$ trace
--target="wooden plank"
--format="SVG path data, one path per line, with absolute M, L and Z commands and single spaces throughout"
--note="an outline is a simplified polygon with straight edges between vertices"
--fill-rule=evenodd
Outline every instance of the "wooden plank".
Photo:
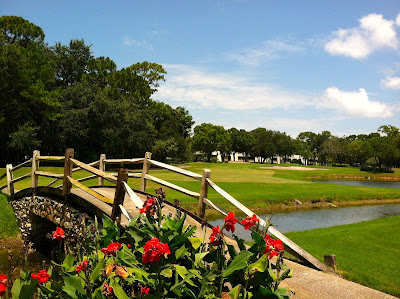
M 77 179 L 78 182 L 82 182 L 93 179 L 97 177 L 97 175 L 90 175 L 92 176 L 88 176 L 83 178 Z
M 0 176 L 0 180 L 1 180 L 8 175 L 6 174 L 8 173 L 4 173 L 4 174 Z
M 125 189 L 123 183 L 123 182 L 127 183 L 128 177 L 128 171 L 127 169 L 123 169 L 121 168 L 118 173 L 118 177 L 116 186 L 115 191 L 113 206 L 111 217 L 111 218 L 114 222 L 118 216 L 119 220 L 116 222 L 119 224 L 121 220 L 121 211 L 119 207 L 119 205 L 123 205 L 125 196 Z
M 31 173 L 27 173 L 29 174 L 26 174 L 20 177 L 16 178 L 11 181 L 12 183 L 16 183 L 16 182 L 20 181 L 29 177 L 31 177 Z
M 54 180 L 47 184 L 46 187 L 48 187 L 52 185 L 61 179 L 58 178 Z M 56 188 L 58 188 L 57 186 Z
M 268 231 L 269 233 L 282 240 L 282 242 L 286 244 L 286 249 L 289 253 L 293 254 L 298 257 L 302 260 L 312 265 L 318 269 L 325 271 L 329 269 L 318 260 L 311 255 L 272 226 L 269 226 Z M 247 215 L 251 217 L 254 213 L 222 189 L 214 183 L 209 179 L 206 180 L 214 190 L 233 204 Z M 266 222 L 260 218 L 260 225 L 266 227 Z
M 37 156 L 36 159 L 42 161 L 64 161 L 65 157 L 63 156 Z
M 123 182 L 123 183 L 125 190 L 128 194 L 130 198 L 137 208 L 139 209 L 143 207 L 143 202 L 139 197 L 129 186 L 126 182 Z
M 120 208 L 123 215 L 127 218 L 129 222 L 133 219 L 133 215 L 132 217 L 127 210 L 121 205 L 119 205 L 119 209 Z
M 35 158 L 39 156 L 40 156 L 40 151 L 36 150 L 33 152 L 32 163 L 32 168 L 31 175 L 32 173 L 31 182 L 31 189 L 32 187 L 34 191 L 32 192 L 36 192 L 36 190 L 38 183 L 38 177 L 35 173 L 39 168 L 39 161 Z
M 7 187 L 7 183 L 6 185 L 0 186 L 0 190 L 1 190 Z
M 12 181 L 13 181 L 12 164 L 8 164 L 6 165 L 7 183 L 8 190 L 9 192 L 11 197 L 13 197 L 14 193 L 14 185 Z
M 141 178 L 141 181 L 139 189 L 140 191 L 145 192 L 146 190 L 146 182 L 145 175 L 147 175 L 150 167 L 150 165 L 149 161 L 151 158 L 152 153 L 151 152 L 147 152 L 146 151 L 145 156 L 143 163 L 143 166 Z
M 217 211 L 226 216 L 228 213 L 221 208 L 217 205 L 212 202 L 208 199 L 203 197 L 203 202 L 208 205 L 215 209 Z
M 72 148 L 67 148 L 65 152 L 65 157 L 63 181 L 62 193 L 65 198 L 65 202 L 69 199 L 71 191 L 72 186 L 70 180 L 67 178 L 72 176 L 73 162 L 70 160 L 74 158 L 74 149 Z
M 159 167 L 164 168 L 171 171 L 187 176 L 195 179 L 200 180 L 202 179 L 202 175 L 186 170 L 173 166 L 160 162 L 149 159 L 148 161 L 152 164 Z
M 139 173 L 128 173 L 128 176 L 134 178 L 141 178 L 141 175 L 143 174 Z
M 145 158 L 134 158 L 130 159 L 105 159 L 104 162 L 106 164 L 138 164 L 143 163 L 144 159 Z
M 99 163 L 99 170 L 105 172 L 105 165 L 104 160 L 106 160 L 106 156 L 105 154 L 101 154 L 100 156 Z M 100 177 L 98 177 L 98 185 L 100 186 L 104 186 L 104 178 Z
M 102 177 L 108 181 L 109 181 L 115 184 L 117 182 L 117 178 L 116 177 L 105 172 L 99 170 L 93 167 L 79 161 L 75 159 L 71 158 L 70 160 L 76 165 L 89 172 L 98 176 Z
M 148 180 L 155 182 L 159 184 L 167 187 L 180 192 L 198 199 L 200 195 L 199 193 L 192 191 L 189 190 L 174 184 L 166 181 L 147 174 L 145 177 Z
M 12 171 L 14 171 L 23 167 L 26 165 L 30 164 L 32 161 L 32 159 L 30 159 L 12 168 Z M 4 177 L 2 176 L 1 178 L 0 176 L 0 180 Z
M 206 179 L 211 177 L 211 171 L 208 169 L 204 169 L 203 172 L 201 184 L 201 188 L 199 198 L 197 214 L 200 218 L 204 218 L 206 206 L 203 202 L 203 198 L 206 198 L 208 195 L 209 184 L 207 183 Z
M 82 190 L 96 198 L 104 202 L 108 203 L 113 204 L 113 200 L 110 199 L 91 189 L 82 184 L 76 180 L 69 176 L 68 175 L 68 179 L 71 183 L 72 184 Z
M 63 174 L 59 174 L 47 172 L 41 171 L 35 171 L 35 174 L 39 176 L 42 176 L 51 178 L 55 178 L 60 179 L 64 177 L 64 175 Z
M 100 161 L 95 161 L 93 162 L 92 162 L 88 164 L 85 164 L 91 166 L 95 166 L 99 165 Z M 76 167 L 75 169 L 74 167 L 72 171 L 73 173 L 81 170 L 83 169 L 80 167 Z

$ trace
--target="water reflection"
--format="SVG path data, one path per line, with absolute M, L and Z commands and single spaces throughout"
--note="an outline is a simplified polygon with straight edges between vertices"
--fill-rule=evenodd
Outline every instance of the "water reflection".
M 324 181 L 316 181 L 314 182 L 320 183 L 324 183 L 342 185 L 355 186 L 366 187 L 370 187 L 389 188 L 400 189 L 400 182 L 382 181 L 358 180 L 360 181 L 354 180 L 328 180 Z
M 383 205 L 373 205 L 349 207 L 325 209 L 318 209 L 299 211 L 284 213 L 268 214 L 261 216 L 263 218 L 272 217 L 271 221 L 278 230 L 283 233 L 295 231 L 300 231 L 354 223 L 387 217 L 400 216 L 400 204 L 385 204 Z M 235 234 L 245 239 L 250 239 L 250 234 L 241 226 L 237 224 Z M 223 223 L 223 219 L 218 220 L 210 222 L 214 226 L 218 225 L 221 227 Z

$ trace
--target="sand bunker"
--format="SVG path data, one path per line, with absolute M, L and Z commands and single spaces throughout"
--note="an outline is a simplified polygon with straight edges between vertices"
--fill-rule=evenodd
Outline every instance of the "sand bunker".
M 262 169 L 275 169 L 292 170 L 306 171 L 319 170 L 328 170 L 330 169 L 318 168 L 312 168 L 296 166 L 287 166 L 289 167 L 281 166 L 271 166 L 269 167 L 259 167 Z

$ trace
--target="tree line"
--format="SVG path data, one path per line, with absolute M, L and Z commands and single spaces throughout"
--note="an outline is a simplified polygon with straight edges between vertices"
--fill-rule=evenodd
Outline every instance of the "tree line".
M 109 158 L 126 157 L 143 157 L 146 151 L 151 151 L 154 158 L 163 161 L 168 157 L 180 161 L 192 161 L 196 150 L 202 153 L 209 162 L 214 151 L 219 151 L 225 160 L 233 152 L 244 154 L 244 159 L 259 157 L 259 163 L 274 162 L 274 157 L 279 156 L 288 163 L 291 155 L 298 154 L 308 161 L 317 161 L 321 164 L 369 164 L 392 167 L 400 164 L 400 138 L 399 129 L 389 125 L 380 127 L 376 133 L 336 137 L 326 130 L 320 133 L 302 132 L 295 139 L 283 132 L 259 128 L 249 131 L 233 128 L 227 130 L 221 126 L 204 123 L 193 128 L 194 122 L 188 111 L 182 107 L 175 108 L 154 99 L 160 82 L 164 81 L 166 72 L 161 65 L 147 61 L 134 63 L 128 67 L 118 69 L 116 64 L 108 57 L 96 57 L 83 39 L 72 39 L 66 46 L 58 42 L 50 46 L 45 41 L 45 34 L 40 27 L 20 17 L 3 15 L 0 19 L 0 110 L 0 165 L 21 163 L 27 154 L 38 148 L 43 155 L 63 155 L 66 148 L 73 147 L 79 160 L 90 161 L 98 159 L 100 153 L 106 153 Z

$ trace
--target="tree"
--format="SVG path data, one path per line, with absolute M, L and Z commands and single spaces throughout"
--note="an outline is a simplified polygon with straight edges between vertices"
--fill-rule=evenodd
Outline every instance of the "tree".
M 143 78 L 148 82 L 149 86 L 153 94 L 156 90 L 157 91 L 156 87 L 159 87 L 159 81 L 165 81 L 164 74 L 166 74 L 167 73 L 162 66 L 156 63 L 150 63 L 146 61 L 142 62 L 139 62 L 128 67 L 128 71 L 129 70 L 142 77 Z
M 254 136 L 249 132 L 248 132 L 243 129 L 237 130 L 236 128 L 232 128 L 228 130 L 228 131 L 231 137 L 232 147 L 232 151 L 240 153 L 244 153 L 246 163 L 248 160 L 248 155 L 251 154 L 251 153 L 256 141 Z
M 218 150 L 227 148 L 230 143 L 230 138 L 229 134 L 222 126 L 218 126 L 208 123 L 204 123 L 199 125 L 194 128 L 193 143 L 193 149 L 203 152 L 206 156 L 208 161 L 211 162 L 212 152 Z
M 273 142 L 273 131 L 269 130 L 268 131 L 264 128 L 257 128 L 251 132 L 255 139 L 255 144 L 253 148 L 254 154 L 260 157 L 259 163 L 264 163 L 267 158 L 270 158 L 272 164 L 273 162 L 273 158 L 276 154 L 276 148 Z
M 21 46 L 26 48 L 32 43 L 42 43 L 44 39 L 45 35 L 42 29 L 38 26 L 26 20 L 21 17 L 13 16 L 0 16 L 1 40 L 4 45 L 17 44 Z

